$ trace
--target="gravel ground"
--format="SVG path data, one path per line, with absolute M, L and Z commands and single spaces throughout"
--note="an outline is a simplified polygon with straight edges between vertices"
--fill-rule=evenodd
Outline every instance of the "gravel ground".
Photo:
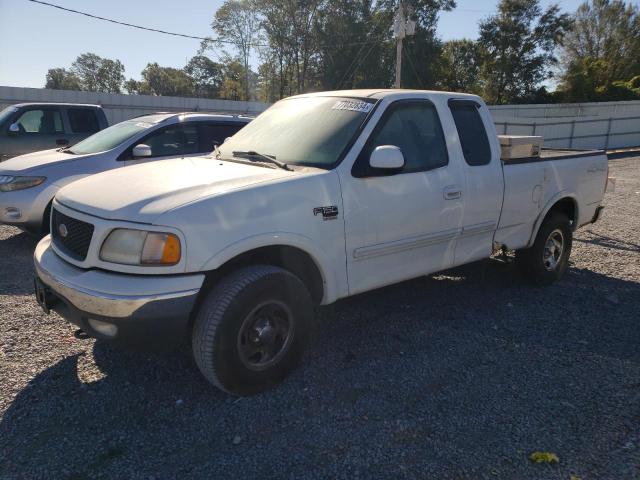
M 0 227 L 0 478 L 217 478 L 286 478 L 583 479 L 640 479 L 640 158 L 610 161 L 611 171 L 618 179 L 617 192 L 608 195 L 604 220 L 579 231 L 575 239 L 571 269 L 562 281 L 546 289 L 531 289 L 516 273 L 512 264 L 491 260 L 365 294 L 319 309 L 320 328 L 303 366 L 279 388 L 252 398 L 233 399 L 204 382 L 186 350 L 162 355 L 122 352 L 100 342 L 75 339 L 74 329 L 55 315 L 43 316 L 32 296 L 31 255 L 36 241 L 12 228 Z M 554 452 L 559 458 L 558 464 L 535 464 L 527 458 L 534 451 Z

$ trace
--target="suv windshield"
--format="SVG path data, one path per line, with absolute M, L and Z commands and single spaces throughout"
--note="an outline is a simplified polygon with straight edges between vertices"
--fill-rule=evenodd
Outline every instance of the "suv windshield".
M 155 124 L 137 120 L 129 120 L 114 125 L 98 132 L 81 141 L 65 151 L 74 154 L 89 154 L 102 152 L 110 150 L 116 147 L 122 143 L 140 132 L 152 127 Z
M 283 163 L 308 165 L 323 168 L 329 168 L 339 160 L 341 154 L 354 136 L 375 104 L 375 100 L 334 97 L 300 97 L 283 100 L 272 106 L 223 144 L 219 149 L 222 158 L 231 158 L 234 152 L 255 152 L 272 157 Z

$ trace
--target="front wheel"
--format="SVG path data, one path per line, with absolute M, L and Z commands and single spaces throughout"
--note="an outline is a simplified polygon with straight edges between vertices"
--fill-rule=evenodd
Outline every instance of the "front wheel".
M 299 363 L 308 339 L 310 322 L 313 312 L 312 301 L 308 290 L 298 277 L 281 268 L 267 265 L 257 265 L 240 269 L 231 274 L 214 287 L 204 301 L 197 315 L 192 335 L 193 354 L 199 369 L 209 381 L 226 392 L 237 395 L 251 395 L 267 389 L 284 379 Z
M 516 264 L 522 273 L 534 284 L 540 286 L 546 286 L 560 279 L 564 274 L 567 268 L 572 246 L 572 236 L 571 223 L 565 214 L 558 212 L 552 212 L 543 222 L 539 230 L 534 243 L 531 248 L 516 251 Z

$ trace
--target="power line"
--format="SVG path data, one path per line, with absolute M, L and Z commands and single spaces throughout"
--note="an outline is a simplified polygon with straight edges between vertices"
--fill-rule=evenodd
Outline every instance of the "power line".
M 80 15 L 94 19 L 108 22 L 119 25 L 146 31 L 179 37 L 198 40 L 213 43 L 224 43 L 234 45 L 236 44 L 231 41 L 198 36 L 168 31 L 129 23 L 96 15 L 89 13 L 68 8 L 55 4 L 39 0 L 26 0 L 30 2 L 47 6 L 58 9 L 63 11 Z M 318 47 L 351 46 L 365 45 L 373 43 L 381 43 L 388 39 L 381 38 L 379 39 L 371 39 L 366 41 L 356 42 L 352 42 L 347 44 L 333 45 L 334 44 L 321 45 Z M 262 44 L 252 43 L 248 46 L 255 47 L 271 47 L 267 44 Z

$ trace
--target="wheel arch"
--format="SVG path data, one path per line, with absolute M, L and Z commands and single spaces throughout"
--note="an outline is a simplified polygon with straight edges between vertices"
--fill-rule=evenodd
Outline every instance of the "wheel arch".
M 526 247 L 531 247 L 533 244 L 540 228 L 544 220 L 553 212 L 559 211 L 567 215 L 567 216 L 571 222 L 571 227 L 573 231 L 578 227 L 579 208 L 576 196 L 573 194 L 566 192 L 560 192 L 549 200 L 539 215 L 534 225 L 533 232 Z

